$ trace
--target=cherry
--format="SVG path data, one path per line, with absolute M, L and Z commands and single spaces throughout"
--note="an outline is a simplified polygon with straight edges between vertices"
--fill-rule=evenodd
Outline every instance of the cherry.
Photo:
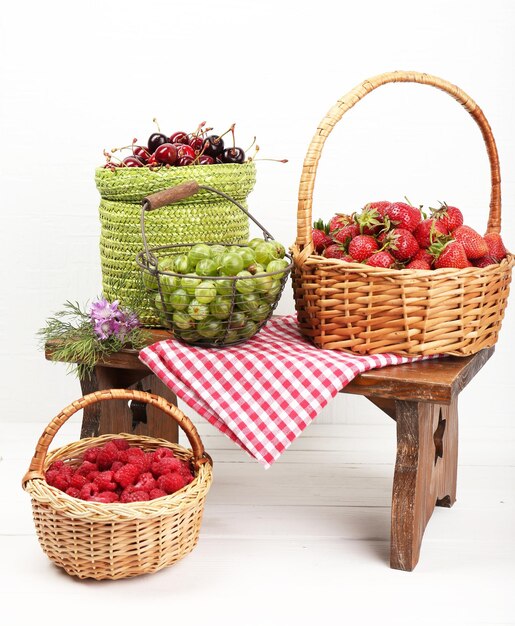
M 148 160 L 150 156 L 150 154 L 147 149 L 141 146 L 137 145 L 133 145 L 133 155 L 138 157 L 141 159 L 146 163 Z
M 236 147 L 228 148 L 223 151 L 221 155 L 221 158 L 224 163 L 235 163 L 242 164 L 245 160 L 245 153 L 242 148 Z
M 194 136 L 189 138 L 189 144 L 193 149 L 196 152 L 201 152 L 204 144 L 204 140 L 203 138 L 198 136 Z
M 193 165 L 194 163 L 194 157 L 193 157 L 189 155 L 185 155 L 180 157 L 176 163 L 177 166 L 186 166 Z
M 191 146 L 183 144 L 175 144 L 175 146 L 177 150 L 178 157 L 189 156 L 193 158 L 194 159 L 196 155 L 194 150 Z
M 179 131 L 172 134 L 169 139 L 169 143 L 188 144 L 189 144 L 189 139 L 187 133 L 186 133 L 182 131 Z
M 176 146 L 172 144 L 168 143 L 164 143 L 159 146 L 154 153 L 155 160 L 160 163 L 172 165 L 176 163 L 178 155 Z
M 150 153 L 154 153 L 158 147 L 164 144 L 169 142 L 168 137 L 162 133 L 158 132 L 159 133 L 154 133 L 149 137 L 148 142 L 148 149 Z
M 140 157 L 136 156 L 128 156 L 123 159 L 122 164 L 123 165 L 127 167 L 141 167 L 145 164 L 144 162 Z
M 203 149 L 205 154 L 214 158 L 218 157 L 224 149 L 224 144 L 223 140 L 220 136 L 216 135 L 210 135 L 204 140 Z
M 204 154 L 202 154 L 198 159 L 198 164 L 201 165 L 210 165 L 215 163 L 215 160 L 211 156 Z

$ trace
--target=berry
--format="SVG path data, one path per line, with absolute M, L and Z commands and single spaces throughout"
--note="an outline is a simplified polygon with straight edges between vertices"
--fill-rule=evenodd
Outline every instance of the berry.
M 435 263 L 435 269 L 444 268 L 452 268 L 461 269 L 469 266 L 469 261 L 467 258 L 464 247 L 459 241 L 451 240 L 444 245 L 437 257 Z
M 62 473 L 58 473 L 53 480 L 52 486 L 60 490 L 65 492 L 70 486 L 70 480 L 68 476 Z
M 327 258 L 332 258 L 341 259 L 346 256 L 346 252 L 341 245 L 335 243 L 328 246 L 324 251 L 323 256 Z
M 153 154 L 159 146 L 169 142 L 169 140 L 167 136 L 163 134 L 158 132 L 159 133 L 154 133 L 149 137 L 148 142 L 148 149 L 151 154 Z
M 487 267 L 490 265 L 494 264 L 498 264 L 497 260 L 491 256 L 487 255 L 487 256 L 482 257 L 473 261 L 473 265 L 476 267 L 483 268 Z
M 159 461 L 165 458 L 170 458 L 174 457 L 174 453 L 173 452 L 170 448 L 162 447 L 157 447 L 152 454 L 152 461 Z
M 85 451 L 83 456 L 83 460 L 92 463 L 96 463 L 97 458 L 100 450 L 100 447 L 93 447 L 89 448 Z
M 419 260 L 424 261 L 430 266 L 432 266 L 434 259 L 433 255 L 426 249 L 420 249 L 415 255 L 412 260 Z
M 120 486 L 125 488 L 129 486 L 134 484 L 141 473 L 141 465 L 137 465 L 133 463 L 128 463 L 117 471 L 114 475 L 114 479 Z
M 332 238 L 328 234 L 328 226 L 320 219 L 314 223 L 312 231 L 312 238 L 315 250 L 318 254 L 322 254 L 325 248 L 333 243 Z
M 128 156 L 123 159 L 122 161 L 122 165 L 126 167 L 142 167 L 146 164 L 145 163 L 142 159 L 136 156 L 132 155 L 133 156 Z
M 168 143 L 164 143 L 155 150 L 154 155 L 155 159 L 158 163 L 170 165 L 175 165 L 178 159 L 178 153 L 177 148 L 172 144 Z
M 349 254 L 356 260 L 360 262 L 363 261 L 376 251 L 378 250 L 378 243 L 371 235 L 357 235 L 350 243 L 348 249 Z
M 171 472 L 176 472 L 180 471 L 181 467 L 181 461 L 176 458 L 164 458 L 160 460 L 153 462 L 151 468 L 153 475 L 157 477 Z
M 203 149 L 203 153 L 214 158 L 219 157 L 222 153 L 224 149 L 224 144 L 223 140 L 220 136 L 216 135 L 211 135 L 204 140 Z
M 419 246 L 414 236 L 409 230 L 402 228 L 393 228 L 388 234 L 387 238 L 389 242 L 389 249 L 395 258 L 401 261 L 405 261 L 415 256 L 419 249 Z
M 431 270 L 431 265 L 426 261 L 419 259 L 414 259 L 405 267 L 408 269 Z
M 88 500 L 92 497 L 97 495 L 99 492 L 98 484 L 97 486 L 95 483 L 87 483 L 81 488 L 79 496 L 81 500 Z
M 68 495 L 75 498 L 80 498 L 80 490 L 74 487 L 70 487 L 64 492 Z
M 183 144 L 190 145 L 190 141 L 187 133 L 186 133 L 182 131 L 179 131 L 172 134 L 169 139 L 169 143 L 174 144 Z
M 103 491 L 89 498 L 89 501 L 94 502 L 107 503 L 111 503 L 119 501 L 119 495 L 111 491 Z
M 457 228 L 463 225 L 463 214 L 457 207 L 449 206 L 444 203 L 440 208 L 432 211 L 432 216 L 439 220 L 444 229 L 450 234 Z
M 70 486 L 79 490 L 88 482 L 91 482 L 82 474 L 75 472 L 73 476 L 71 478 L 69 482 Z
M 100 491 L 115 491 L 118 485 L 114 480 L 114 472 L 112 470 L 101 472 L 94 478 L 94 482 L 98 485 Z
M 384 226 L 383 218 L 376 209 L 372 208 L 370 205 L 366 205 L 362 210 L 360 214 L 355 214 L 355 220 L 359 227 L 360 233 L 369 235 L 376 234 L 381 231 Z
M 500 234 L 496 233 L 487 233 L 483 237 L 488 247 L 488 256 L 494 259 L 499 262 L 506 256 L 507 252 L 502 240 Z
M 157 484 L 156 481 L 150 472 L 142 473 L 134 485 L 134 489 L 149 492 L 153 489 L 155 489 Z
M 455 229 L 453 233 L 454 238 L 462 244 L 468 259 L 471 260 L 486 256 L 489 252 L 488 245 L 481 235 L 471 228 L 464 225 Z
M 168 494 L 173 493 L 183 488 L 187 484 L 183 476 L 176 472 L 168 474 L 158 477 L 157 482 L 158 488 L 164 491 Z
M 390 268 L 395 263 L 395 259 L 388 251 L 384 250 L 383 251 L 379 251 L 371 255 L 365 262 L 368 265 L 374 267 Z
M 221 158 L 224 163 L 244 163 L 245 159 L 245 153 L 242 148 L 236 147 L 228 148 L 223 151 L 221 155 Z
M 333 234 L 337 231 L 348 225 L 351 222 L 351 218 L 349 216 L 342 214 L 335 214 L 330 220 L 328 224 L 328 228 L 329 234 Z
M 375 202 L 367 203 L 366 207 L 375 210 L 381 218 L 384 218 L 386 211 L 386 210 L 390 205 L 391 203 L 387 201 L 379 201 Z
M 58 471 L 64 468 L 64 462 L 61 460 L 56 460 L 50 465 L 47 471 Z
M 201 165 L 211 165 L 215 163 L 215 161 L 212 156 L 211 158 L 209 155 L 203 155 L 205 154 L 198 156 L 198 164 Z
M 119 439 L 113 439 L 111 443 L 115 445 L 118 450 L 125 450 L 129 448 L 129 444 L 127 440 L 122 438 L 117 438 Z
M 104 471 L 110 469 L 113 463 L 118 460 L 119 451 L 116 445 L 112 442 L 108 442 L 99 450 L 96 463 L 99 470 Z
M 89 461 L 83 461 L 81 465 L 76 469 L 76 473 L 82 474 L 86 476 L 91 472 L 97 470 L 97 467 L 96 463 L 93 463 Z
M 421 220 L 421 214 L 420 210 L 408 204 L 400 202 L 390 204 L 386 209 L 385 207 L 385 216 L 387 216 L 392 224 L 397 227 L 405 229 L 412 232 L 416 229 Z
M 156 489 L 152 489 L 149 493 L 150 499 L 154 499 L 166 496 L 168 495 L 166 492 L 161 489 L 155 488 Z
M 420 222 L 413 233 L 421 249 L 422 248 L 427 248 L 437 240 L 438 236 L 448 234 L 441 221 L 433 218 L 429 218 Z
M 333 238 L 335 242 L 339 242 L 345 246 L 355 237 L 360 234 L 360 227 L 355 223 L 351 223 L 342 227 L 338 230 L 333 233 Z
M 124 490 L 120 497 L 120 502 L 127 503 L 143 501 L 147 501 L 151 498 L 148 493 L 144 491 Z

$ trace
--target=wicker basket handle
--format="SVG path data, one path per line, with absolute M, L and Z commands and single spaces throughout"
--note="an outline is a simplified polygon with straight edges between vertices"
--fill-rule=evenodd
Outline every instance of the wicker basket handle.
M 485 142 L 490 164 L 492 188 L 487 232 L 499 232 L 501 224 L 501 211 L 500 170 L 496 144 L 489 124 L 479 106 L 464 92 L 456 86 L 440 78 L 423 73 L 400 71 L 377 75 L 365 81 L 343 96 L 329 111 L 319 125 L 309 147 L 304 161 L 299 191 L 296 246 L 302 251 L 298 260 L 301 262 L 313 252 L 312 231 L 312 207 L 313 193 L 318 163 L 326 139 L 336 124 L 348 110 L 369 93 L 378 87 L 388 83 L 403 82 L 418 83 L 432 86 L 448 93 L 466 109 L 479 126 Z
M 187 181 L 176 186 L 151 194 L 143 199 L 143 206 L 146 211 L 152 211 L 189 197 L 194 195 L 199 191 L 199 186 L 197 182 L 192 180 L 193 181 Z
M 101 401 L 112 400 L 133 400 L 156 406 L 175 421 L 186 434 L 193 451 L 193 462 L 196 467 L 204 463 L 212 461 L 205 451 L 197 430 L 192 421 L 176 407 L 168 402 L 162 397 L 142 391 L 123 389 L 111 389 L 91 393 L 74 402 L 62 410 L 49 424 L 44 431 L 39 440 L 29 468 L 22 481 L 23 486 L 27 481 L 37 478 L 44 478 L 44 464 L 48 449 L 57 432 L 68 419 L 81 409 Z

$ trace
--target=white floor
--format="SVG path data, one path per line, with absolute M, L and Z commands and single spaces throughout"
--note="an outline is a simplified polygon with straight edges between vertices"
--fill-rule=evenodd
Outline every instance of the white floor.
M 515 428 L 480 430 L 461 426 L 458 501 L 452 509 L 437 508 L 426 531 L 419 564 L 412 574 L 388 569 L 391 483 L 395 456 L 395 424 L 386 418 L 384 425 L 365 426 L 313 424 L 268 472 L 206 424 L 199 426 L 205 445 L 215 460 L 215 480 L 206 505 L 200 541 L 195 550 L 177 565 L 150 576 L 112 582 L 76 581 L 54 566 L 40 550 L 31 518 L 29 497 L 19 485 L 43 425 L 30 423 L 1 425 L 0 452 L 0 555 L 0 626 L 32 623 L 59 625 L 162 624 L 264 626 L 330 623 L 356 625 L 411 624 L 486 625 L 515 624 Z M 57 445 L 78 439 L 79 424 L 66 423 Z

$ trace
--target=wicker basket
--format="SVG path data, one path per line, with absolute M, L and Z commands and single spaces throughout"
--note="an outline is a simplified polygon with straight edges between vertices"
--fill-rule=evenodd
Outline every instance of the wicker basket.
M 248 195 L 254 187 L 256 175 L 255 163 L 249 162 L 242 164 L 223 164 L 150 169 L 146 168 L 118 168 L 114 169 L 98 168 L 95 175 L 96 185 L 101 195 L 99 211 L 101 225 L 100 250 L 104 294 L 110 299 L 135 298 L 141 289 L 140 274 L 135 262 L 136 254 L 141 250 L 140 212 L 142 199 L 147 195 L 192 179 L 203 185 L 213 185 L 245 204 Z M 155 246 L 165 244 L 204 241 L 240 243 L 248 240 L 248 222 L 246 216 L 229 202 L 206 193 L 201 193 L 193 199 L 189 198 L 152 216 L 148 219 L 148 234 L 150 245 Z M 149 301 L 145 301 L 138 312 L 143 323 L 150 326 L 160 324 Z
M 205 452 L 195 426 L 182 412 L 161 397 L 140 391 L 119 389 L 97 392 L 86 396 L 62 410 L 49 424 L 39 440 L 29 469 L 23 480 L 23 488 L 31 495 L 34 520 L 39 541 L 44 551 L 51 560 L 69 574 L 80 578 L 119 579 L 157 571 L 181 559 L 193 549 L 198 540 L 205 498 L 212 480 L 211 460 Z M 177 457 L 191 462 L 196 477 L 189 485 L 171 495 L 144 502 L 103 504 L 84 501 L 69 496 L 46 482 L 44 473 L 51 463 L 59 459 L 69 459 L 71 464 L 78 465 L 80 457 L 88 447 L 104 443 L 116 438 L 124 438 L 132 445 L 149 451 L 161 446 L 171 448 Z M 177 422 L 187 435 L 192 451 L 165 440 L 127 434 L 111 435 L 83 439 L 47 454 L 49 446 L 59 428 L 76 412 L 95 403 L 111 399 L 132 400 L 153 405 Z
M 380 75 L 363 82 L 338 101 L 329 111 L 319 126 L 305 157 L 299 191 L 297 237 L 293 250 L 294 265 L 293 283 L 300 330 L 320 348 L 347 350 L 362 354 L 393 352 L 403 355 L 424 355 L 447 354 L 466 356 L 496 344 L 507 301 L 514 258 L 510 253 L 500 264 L 481 268 L 422 270 L 396 270 L 379 268 L 316 256 L 312 240 L 312 200 L 317 167 L 326 138 L 340 118 L 361 99 L 379 86 L 394 82 L 410 82 L 433 86 L 446 92 L 463 105 L 479 126 L 485 142 L 490 163 L 492 190 L 487 232 L 500 232 L 501 218 L 500 174 L 497 150 L 491 129 L 482 111 L 470 97 L 457 87 L 437 77 L 414 72 L 394 72 Z

